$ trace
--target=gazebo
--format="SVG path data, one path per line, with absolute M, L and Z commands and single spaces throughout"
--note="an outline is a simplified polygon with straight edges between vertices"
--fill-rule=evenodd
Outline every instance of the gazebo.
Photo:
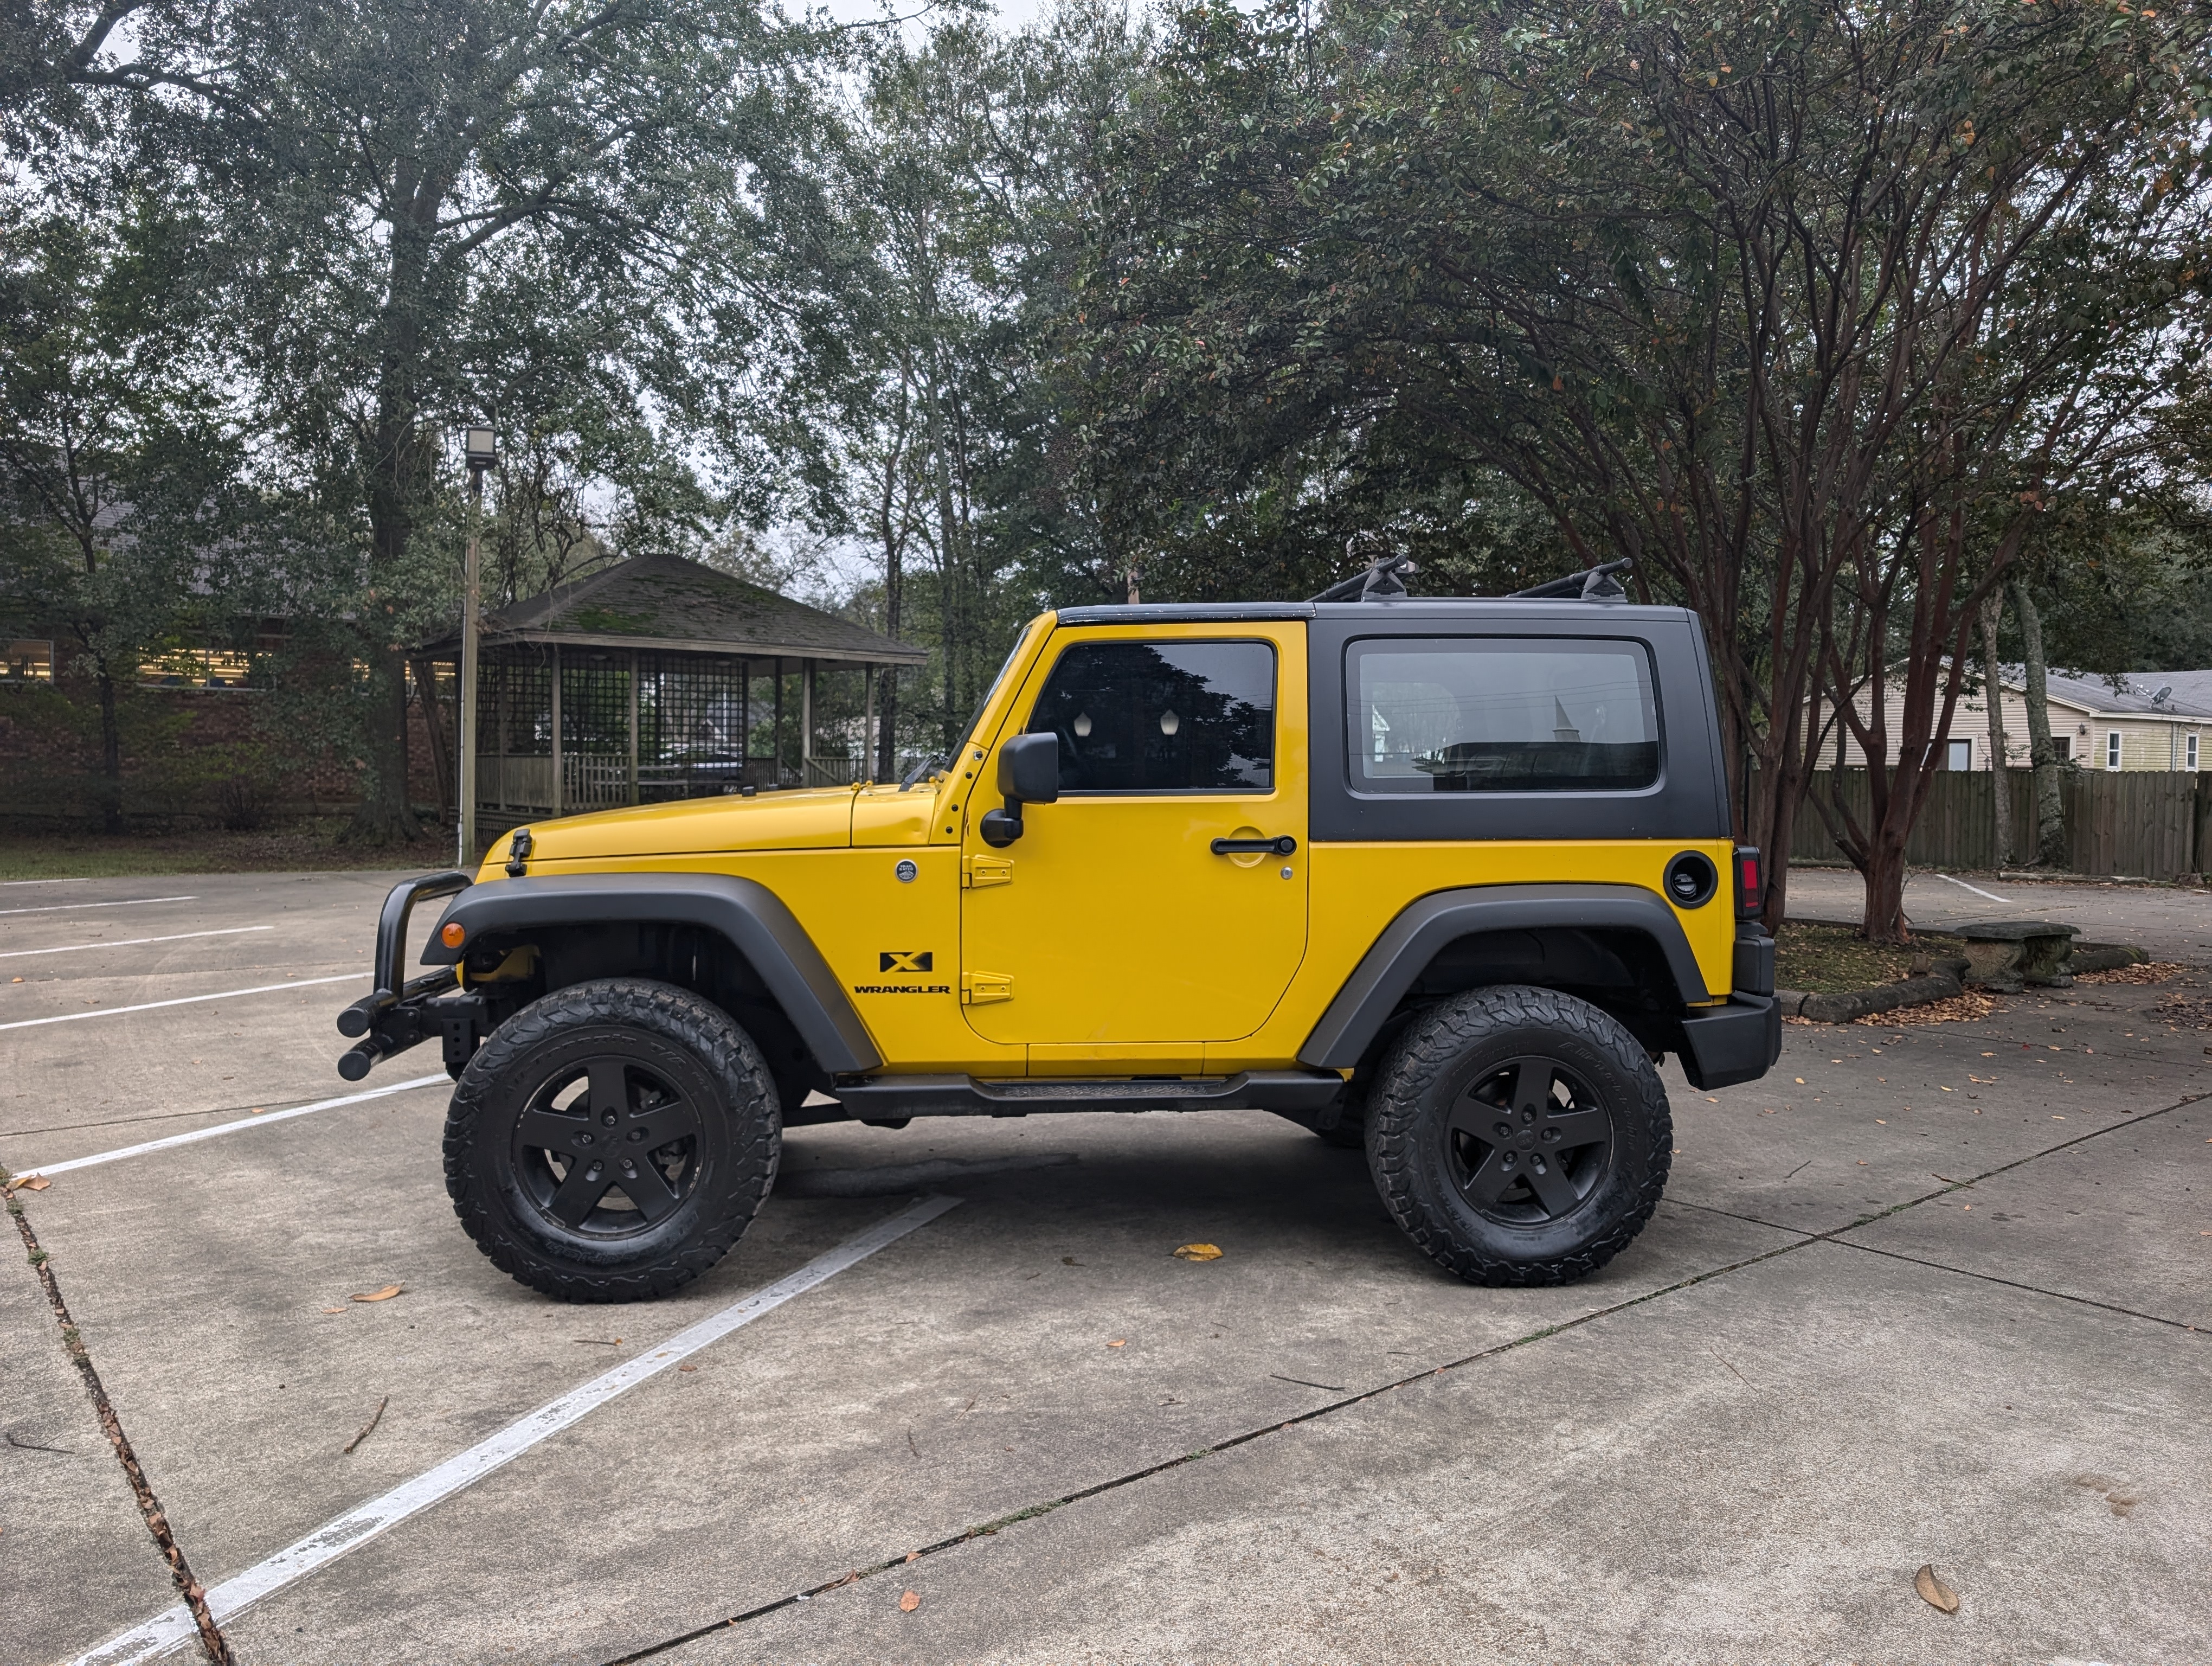
M 550 815 L 759 787 L 843 784 L 868 777 L 878 747 L 878 684 L 884 672 L 927 662 L 925 652 L 693 561 L 656 553 L 639 556 L 484 617 L 479 640 L 477 824 L 491 830 Z M 417 649 L 417 660 L 458 665 L 457 635 Z

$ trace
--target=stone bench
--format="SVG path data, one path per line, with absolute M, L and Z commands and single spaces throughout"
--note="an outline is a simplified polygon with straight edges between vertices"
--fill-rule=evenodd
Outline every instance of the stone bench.
M 2028 984 L 2056 988 L 2070 987 L 2073 982 L 2069 964 L 2074 939 L 2080 933 L 2079 927 L 2045 921 L 2008 921 L 1974 923 L 1948 929 L 1966 942 L 1968 969 L 1965 980 L 2004 994 L 2020 994 Z

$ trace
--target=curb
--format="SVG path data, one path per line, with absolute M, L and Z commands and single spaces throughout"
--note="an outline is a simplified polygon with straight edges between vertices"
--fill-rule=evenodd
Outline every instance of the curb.
M 2136 945 L 2085 943 L 2076 940 L 2067 963 L 2067 970 L 2074 973 L 2101 971 L 2147 962 L 2150 958 L 2147 951 Z
M 1814 994 L 1777 988 L 1776 998 L 1783 1016 L 1828 1024 L 1844 1024 L 1881 1012 L 1956 997 L 1965 991 L 1961 976 L 1969 963 L 1956 958 L 1937 962 L 1935 973 L 1837 994 Z M 2066 967 L 2072 973 L 2106 970 L 2148 960 L 2147 951 L 2135 945 L 2076 943 Z

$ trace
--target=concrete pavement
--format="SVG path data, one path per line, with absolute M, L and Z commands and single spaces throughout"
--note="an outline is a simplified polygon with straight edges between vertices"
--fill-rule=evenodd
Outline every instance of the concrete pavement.
M 2211 1402 L 2212 1179 L 2206 1031 L 2176 1026 L 2160 1002 L 2201 984 L 2101 985 L 2007 1002 L 1984 1023 L 1912 1029 L 1790 1025 L 1782 1066 L 1761 1085 L 1703 1096 L 1668 1069 L 1680 1149 L 1667 1202 L 1630 1252 L 1585 1284 L 1541 1292 L 1480 1291 L 1444 1279 L 1382 1217 L 1359 1158 L 1262 1113 L 1071 1116 L 794 1130 L 786 1171 L 1066 1154 L 1076 1161 L 961 1179 L 960 1207 L 538 1444 L 480 1481 L 237 1614 L 225 1627 L 244 1662 L 754 1661 L 2197 1660 L 2212 1654 L 2212 1492 L 2202 1431 Z M 773 1198 L 736 1254 L 672 1301 L 609 1309 L 550 1304 L 498 1274 L 453 1222 L 438 1168 L 443 1093 L 433 1087 L 68 1174 L 23 1199 L 186 1552 L 213 1585 L 902 1208 L 902 1198 Z M 1 1032 L 0 1159 L 20 1168 L 343 1091 L 331 1016 L 356 990 L 339 983 Z M 173 1600 L 21 1262 L 0 1286 L 5 1428 L 87 1460 L 0 1447 L 0 1601 L 24 1660 L 71 1660 Z M 139 949 L 75 951 L 0 996 L 0 1022 L 362 970 L 383 880 L 349 875 L 97 882 L 85 900 L 197 892 L 194 903 L 0 918 L 0 951 L 114 937 L 262 923 L 277 931 L 161 946 L 206 957 L 149 965 Z M 910 1563 L 732 1626 L 732 1617 L 951 1539 Z M 1912 1569 L 1932 1560 L 1966 1599 L 1945 1617 L 1912 1595 Z M 421 1051 L 380 1067 L 378 1078 L 434 1068 Z M 1221 1244 L 1220 1262 L 1174 1259 L 1194 1239 Z M 375 1432 L 343 1452 L 381 1398 Z

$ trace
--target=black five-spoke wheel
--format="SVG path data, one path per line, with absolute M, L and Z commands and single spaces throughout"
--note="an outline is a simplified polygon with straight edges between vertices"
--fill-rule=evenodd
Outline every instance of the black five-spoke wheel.
M 513 1160 L 517 1178 L 528 1199 L 561 1227 L 590 1237 L 611 1240 L 630 1237 L 674 1213 L 698 1177 L 700 1116 L 696 1105 L 648 1064 L 630 1056 L 597 1056 L 566 1067 L 538 1088 L 515 1123 Z
M 1454 1105 L 1443 1130 L 1451 1177 L 1468 1202 L 1480 1214 L 1503 1224 L 1524 1225 L 1562 1219 L 1585 1203 L 1603 1176 L 1612 1145 L 1612 1121 L 1603 1100 L 1583 1078 L 1555 1059 L 1526 1055 L 1507 1061 L 1465 1089 Z

